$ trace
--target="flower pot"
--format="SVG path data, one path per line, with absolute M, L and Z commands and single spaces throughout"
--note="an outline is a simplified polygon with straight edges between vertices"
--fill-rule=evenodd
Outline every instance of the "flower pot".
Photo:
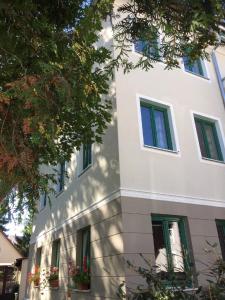
M 89 283 L 77 283 L 77 289 L 80 290 L 89 290 L 90 286 Z
M 59 286 L 59 280 L 57 279 L 55 280 L 53 280 L 49 281 L 49 283 L 50 287 L 54 288 L 58 288 Z
M 40 284 L 40 278 L 38 278 L 33 281 L 35 287 L 38 287 Z

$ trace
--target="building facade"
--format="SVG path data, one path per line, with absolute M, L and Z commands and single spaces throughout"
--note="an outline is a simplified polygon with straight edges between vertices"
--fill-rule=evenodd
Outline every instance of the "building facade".
M 127 259 L 138 265 L 143 264 L 139 253 L 157 263 L 161 271 L 169 267 L 177 272 L 185 266 L 184 248 L 186 249 L 194 269 L 200 272 L 203 264 L 209 259 L 204 250 L 208 243 L 218 243 L 217 252 L 225 257 L 225 118 L 222 79 L 225 75 L 225 49 L 219 47 L 215 50 L 209 48 L 210 56 L 213 52 L 218 64 L 216 71 L 214 60 L 206 61 L 200 60 L 191 65 L 186 58 L 180 60 L 180 69 L 164 70 L 164 63 L 156 63 L 151 71 L 135 70 L 125 75 L 122 69 L 117 70 L 110 91 L 113 102 L 112 120 L 104 135 L 102 144 L 86 145 L 72 157 L 71 161 L 59 166 L 59 182 L 57 186 L 57 196 L 52 199 L 50 208 L 44 195 L 41 200 L 39 213 L 35 219 L 29 258 L 29 270 L 33 270 L 37 263 L 44 270 L 53 265 L 59 268 L 59 286 L 53 289 L 47 285 L 36 287 L 30 284 L 27 288 L 27 299 L 34 299 L 117 299 L 117 291 L 119 284 L 125 280 L 128 287 L 140 281 L 139 277 L 125 265 Z M 82 266 L 84 258 L 90 267 L 91 273 L 90 286 L 85 290 L 74 288 L 69 275 L 71 265 Z M 142 54 L 144 42 L 133 46 L 130 58 L 135 62 Z M 111 26 L 108 22 L 103 31 L 104 43 L 113 44 Z M 200 285 L 205 280 L 201 275 L 197 280 Z M 68 178 L 63 175 L 66 169 Z

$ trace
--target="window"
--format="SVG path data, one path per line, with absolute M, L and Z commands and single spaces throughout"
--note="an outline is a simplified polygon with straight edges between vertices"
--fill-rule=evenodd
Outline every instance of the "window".
M 60 240 L 58 239 L 59 240 L 55 240 L 52 245 L 52 253 L 51 266 L 54 267 L 60 268 L 59 267 L 60 251 Z
M 185 57 L 183 58 L 185 71 L 190 72 L 197 75 L 204 77 L 207 77 L 206 69 L 203 61 L 201 60 L 203 59 L 198 59 L 192 63 L 191 63 L 189 58 L 187 57 Z
M 47 196 L 46 192 L 45 192 L 41 194 L 40 199 L 40 210 L 44 209 L 45 205 L 46 207 L 47 200 Z
M 90 144 L 84 144 L 83 147 L 83 170 L 85 170 L 92 162 L 92 145 Z
M 221 161 L 223 161 L 223 157 L 219 141 L 215 124 L 215 122 L 195 117 L 195 122 L 197 133 L 200 148 L 202 157 L 205 158 Z
M 167 108 L 161 107 L 156 106 L 151 104 L 141 103 L 141 111 L 142 125 L 144 145 L 160 148 L 173 150 L 170 128 L 169 124 L 168 113 Z
M 38 247 L 40 248 L 37 248 L 36 257 L 36 265 L 39 269 L 41 265 L 42 251 L 42 247 Z
M 90 277 L 90 262 L 91 258 L 90 247 L 90 227 L 86 227 L 86 228 L 79 230 L 78 233 L 77 242 L 78 246 L 77 251 L 77 264 L 83 272 L 87 272 L 89 275 Z M 89 283 L 89 289 L 90 287 L 90 281 Z
M 156 261 L 157 271 L 166 277 L 169 272 L 175 273 L 179 279 L 185 279 L 184 271 L 188 268 L 188 249 L 185 231 L 185 222 L 184 218 L 178 217 L 159 215 L 152 215 L 152 222 L 153 234 L 155 257 Z
M 152 42 L 141 40 L 137 40 L 134 44 L 134 48 L 135 52 L 145 55 L 155 60 L 159 60 L 160 59 L 159 46 L 158 39 L 155 39 L 151 41 Z
M 216 223 L 218 234 L 221 250 L 223 260 L 225 260 L 225 220 L 216 220 Z
M 57 169 L 58 174 L 57 174 L 58 176 L 56 190 L 58 193 L 62 191 L 64 189 L 65 181 L 65 175 L 66 163 L 65 161 L 60 163 L 59 162 Z

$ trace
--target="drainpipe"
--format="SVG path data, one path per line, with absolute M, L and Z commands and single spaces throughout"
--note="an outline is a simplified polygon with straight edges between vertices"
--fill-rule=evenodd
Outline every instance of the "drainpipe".
M 217 46 L 216 45 L 212 51 L 211 55 L 213 64 L 215 69 L 216 74 L 218 83 L 219 85 L 220 90 L 224 105 L 225 107 L 225 85 L 223 85 L 223 80 L 225 83 L 225 78 L 222 79 L 222 78 L 219 67 L 216 56 L 215 51 L 218 47 L 220 45 L 221 41 L 220 41 Z

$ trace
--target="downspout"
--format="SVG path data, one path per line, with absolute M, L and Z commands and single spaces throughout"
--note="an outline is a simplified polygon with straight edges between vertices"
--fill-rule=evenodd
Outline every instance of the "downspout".
M 211 54 L 212 60 L 215 70 L 220 90 L 223 101 L 224 107 L 225 105 L 225 86 L 223 84 L 223 79 L 222 79 L 219 67 L 216 56 L 215 51 L 217 49 L 220 44 L 219 42 L 218 45 L 213 48 L 215 49 L 213 49 Z

